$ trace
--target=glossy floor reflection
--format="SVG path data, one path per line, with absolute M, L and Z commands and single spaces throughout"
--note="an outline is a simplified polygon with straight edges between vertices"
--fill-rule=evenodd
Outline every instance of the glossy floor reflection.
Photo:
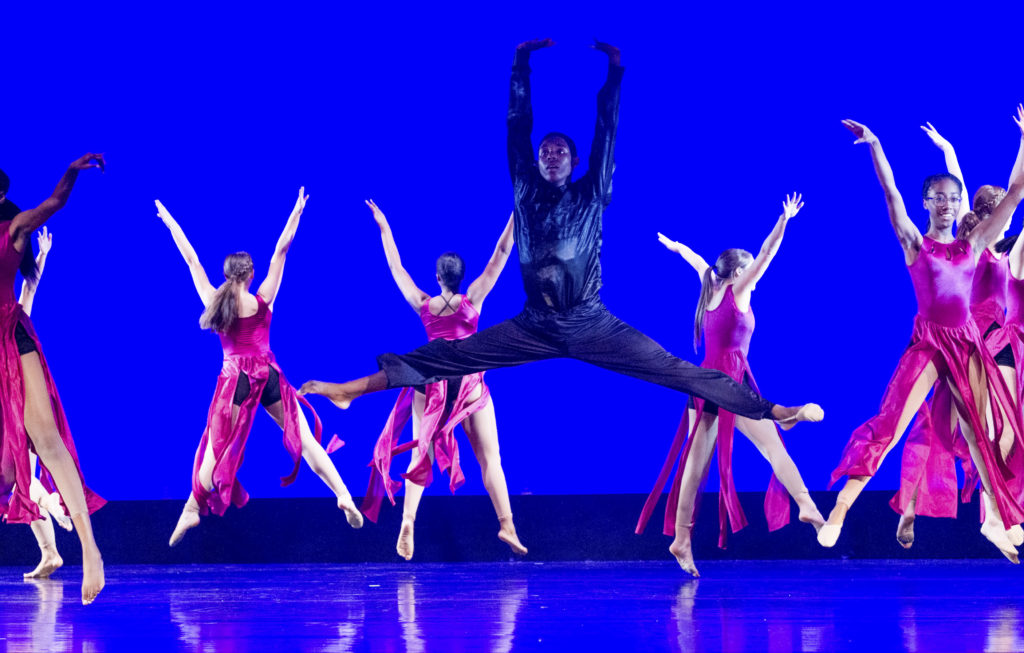
M 0 652 L 66 651 L 321 651 L 337 653 L 352 651 L 424 652 L 591 651 L 1024 651 L 1020 569 L 998 561 L 858 562 L 744 561 L 703 563 L 701 580 L 686 580 L 673 563 L 550 563 L 255 566 L 109 567 L 107 588 L 93 607 L 78 604 L 78 568 L 64 568 L 53 581 L 22 582 L 19 569 L 0 566 Z

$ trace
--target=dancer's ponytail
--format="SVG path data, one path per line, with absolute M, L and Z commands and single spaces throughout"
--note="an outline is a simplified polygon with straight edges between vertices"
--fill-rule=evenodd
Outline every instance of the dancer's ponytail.
M 737 270 L 750 265 L 754 259 L 750 252 L 735 247 L 724 251 L 717 260 L 714 266 L 709 266 L 703 274 L 701 294 L 696 311 L 694 325 L 694 345 L 695 351 L 699 349 L 703 330 L 704 317 L 713 294 L 724 280 L 733 278 Z
M 704 316 L 709 302 L 714 291 L 715 281 L 712 277 L 715 275 L 713 266 L 709 266 L 705 271 L 702 278 L 702 287 L 696 311 L 694 325 L 694 341 L 693 341 L 695 352 L 699 349 L 702 337 Z
M 22 258 L 18 268 L 25 279 L 31 282 L 37 281 L 38 276 L 38 272 L 32 247 L 32 238 L 26 239 L 26 245 L 22 253 Z M 8 222 L 14 219 L 21 211 L 17 205 L 8 198 L 4 202 L 0 203 L 0 223 Z M 1 228 L 9 228 L 7 225 Z
M 200 326 L 204 329 L 210 329 L 218 333 L 226 333 L 230 330 L 238 316 L 238 296 L 241 284 L 248 280 L 253 270 L 252 260 L 249 254 L 241 252 L 227 256 L 224 263 L 224 275 L 226 280 L 216 291 L 210 303 L 200 317 Z

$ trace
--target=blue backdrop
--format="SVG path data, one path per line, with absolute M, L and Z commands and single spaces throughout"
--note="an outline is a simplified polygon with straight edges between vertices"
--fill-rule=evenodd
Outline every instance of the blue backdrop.
M 803 191 L 806 203 L 752 300 L 758 321 L 750 358 L 764 394 L 778 403 L 817 401 L 826 408 L 826 422 L 793 430 L 786 441 L 810 488 L 822 489 L 852 428 L 871 416 L 910 333 L 914 296 L 865 147 L 855 147 L 839 119 L 850 117 L 868 124 L 882 139 L 913 217 L 922 224 L 926 214 L 916 199 L 923 176 L 943 169 L 942 156 L 917 127 L 928 119 L 957 146 L 971 192 L 981 183 L 1005 184 L 1018 142 L 1011 111 L 1024 96 L 1013 46 L 1020 15 L 977 14 L 985 33 L 971 32 L 974 16 L 937 7 L 857 6 L 855 16 L 840 8 L 645 7 L 608 3 L 517 3 L 515 11 L 474 3 L 461 7 L 370 7 L 298 1 L 264 10 L 191 2 L 146 8 L 136 3 L 4 6 L 4 115 L 0 165 L 12 178 L 11 199 L 25 207 L 45 199 L 68 162 L 88 150 L 107 152 L 109 171 L 83 174 L 68 206 L 50 222 L 55 242 L 33 316 L 62 394 L 89 483 L 108 499 L 183 498 L 221 359 L 218 338 L 197 328 L 201 307 L 184 264 L 152 207 L 159 197 L 180 222 L 215 281 L 225 254 L 247 249 L 262 273 L 301 184 L 312 195 L 289 258 L 274 317 L 273 350 L 295 386 L 309 378 L 341 380 L 372 372 L 377 352 L 410 349 L 426 340 L 422 328 L 390 278 L 365 198 L 375 198 L 391 220 L 406 267 L 423 289 L 434 293 L 433 261 L 450 248 L 466 257 L 470 278 L 481 271 L 512 207 L 504 147 L 508 76 L 514 45 L 523 39 L 552 36 L 559 46 L 533 56 L 536 137 L 555 128 L 576 136 L 585 162 L 606 58 L 586 47 L 594 35 L 621 47 L 625 68 L 613 203 L 604 216 L 604 299 L 611 310 L 681 356 L 700 361 L 690 346 L 692 315 L 699 291 L 696 275 L 654 238 L 660 230 L 712 259 L 725 247 L 757 248 L 774 223 L 786 192 Z M 572 362 L 556 361 L 489 373 L 511 493 L 646 493 L 663 459 L 685 402 L 676 393 Z M 364 490 L 371 450 L 397 391 L 361 399 L 345 414 L 315 398 L 327 430 L 349 443 L 334 459 L 355 495 Z M 307 468 L 287 490 L 277 486 L 289 466 L 276 425 L 265 415 L 256 422 L 241 477 L 253 496 L 322 496 L 328 491 Z M 524 299 L 514 257 L 483 309 L 484 327 L 516 314 Z M 734 453 L 740 490 L 764 489 L 770 469 L 745 442 Z M 465 443 L 466 492 L 483 492 L 478 473 Z M 898 477 L 898 450 L 872 487 L 893 487 Z

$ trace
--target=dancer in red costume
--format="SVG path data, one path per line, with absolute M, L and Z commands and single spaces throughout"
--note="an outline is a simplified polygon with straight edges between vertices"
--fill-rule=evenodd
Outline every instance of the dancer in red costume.
M 923 206 L 929 213 L 929 228 L 923 236 L 909 217 L 878 138 L 865 126 L 849 119 L 842 123 L 857 136 L 856 143 L 868 143 L 877 175 L 885 193 L 891 222 L 904 253 L 919 305 L 911 344 L 901 358 L 884 397 L 879 414 L 853 432 L 830 482 L 849 476 L 826 523 L 818 532 L 819 543 L 828 548 L 836 544 L 846 513 L 889 451 L 893 448 L 933 385 L 940 379 L 949 385 L 963 432 L 980 475 L 989 509 L 982 533 L 1012 562 L 1017 563 L 1017 550 L 1009 541 L 1004 529 L 1024 519 L 1024 510 L 1012 495 L 1005 479 L 1010 475 L 988 435 L 984 415 L 990 401 L 997 400 L 1006 414 L 1012 415 L 1011 424 L 1019 441 L 1023 435 L 1008 391 L 969 311 L 972 283 L 979 255 L 1000 233 L 1024 194 L 1024 179 L 1015 183 L 991 217 L 973 230 L 966 241 L 955 240 L 952 231 L 961 199 L 962 185 L 956 177 L 948 174 L 929 176 L 923 186 Z
M 362 518 L 337 470 L 320 444 L 322 430 L 320 420 L 306 400 L 298 396 L 286 380 L 269 346 L 269 330 L 274 302 L 280 287 L 286 255 L 294 237 L 308 196 L 300 189 L 298 198 L 275 248 L 267 275 L 254 296 L 248 291 L 253 279 L 252 257 L 243 252 L 228 255 L 224 264 L 225 281 L 218 289 L 212 286 L 193 248 L 180 227 L 161 203 L 157 200 L 158 215 L 168 228 L 191 273 L 193 282 L 205 307 L 199 325 L 219 333 L 225 356 L 205 430 L 197 450 L 192 479 L 192 491 L 169 542 L 174 547 L 209 511 L 222 516 L 230 504 L 240 507 L 247 503 L 249 496 L 237 478 L 247 440 L 258 405 L 262 405 L 284 432 L 283 442 L 294 463 L 291 473 L 281 479 L 283 487 L 293 482 L 298 472 L 300 455 L 335 494 L 338 507 L 345 511 L 349 524 L 356 528 L 362 527 Z M 314 419 L 315 431 L 311 431 L 299 403 L 310 409 Z
M 908 550 L 914 543 L 914 524 L 917 515 L 952 518 L 957 517 L 957 483 L 954 460 L 961 459 L 964 470 L 965 480 L 961 500 L 968 503 L 978 482 L 977 468 L 972 463 L 967 444 L 956 428 L 950 392 L 946 384 L 938 383 L 932 398 L 918 412 L 903 451 L 900 490 L 889 503 L 900 515 L 896 536 L 898 543 Z M 1001 338 L 995 337 L 1003 326 L 1009 270 L 1005 254 L 1010 245 L 1002 241 L 1008 223 L 994 242 L 981 253 L 975 274 L 971 297 L 971 315 L 986 343 L 1012 396 L 1017 395 L 1016 365 L 1012 348 Z M 957 225 L 957 238 L 964 241 L 978 224 L 989 217 L 1007 192 L 999 186 L 985 185 L 976 190 L 970 211 L 967 202 L 962 202 Z M 953 145 L 928 123 L 921 127 L 944 154 L 948 172 L 965 182 Z M 1006 415 L 1000 415 L 1001 431 L 998 435 L 1001 458 L 1006 460 L 1013 443 L 1013 431 Z M 1024 544 L 1024 532 L 1019 525 L 1013 525 L 1006 533 L 1013 546 Z M 1022 138 L 1010 182 L 1024 171 L 1024 140 Z M 1013 491 L 1020 503 L 1019 479 L 1010 483 L 1019 487 Z M 1018 115 L 1024 117 L 1024 108 L 1018 108 Z
M 92 168 L 104 169 L 103 155 L 89 153 L 72 162 L 50 197 L 37 207 L 21 212 L 5 198 L 8 187 L 6 175 L 0 176 L 0 339 L 0 495 L 0 514 L 11 523 L 29 523 L 42 518 L 38 505 L 31 497 L 31 476 L 30 453 L 34 450 L 41 462 L 43 483 L 51 490 L 56 488 L 73 521 L 82 546 L 83 578 L 81 593 L 83 604 L 92 603 L 105 585 L 102 557 L 93 536 L 90 514 L 104 505 L 105 501 L 85 486 L 72 436 L 52 377 L 30 319 L 13 295 L 15 273 L 20 269 L 27 279 L 36 279 L 30 240 L 31 234 L 65 205 L 80 172 Z
M 40 562 L 34 570 L 23 575 L 27 579 L 38 579 L 47 578 L 63 565 L 63 560 L 57 549 L 53 522 L 56 521 L 64 530 L 72 531 L 72 522 L 65 512 L 58 493 L 47 491 L 35 474 L 37 459 L 36 453 L 30 453 L 31 482 L 30 498 L 38 504 L 42 518 L 32 521 L 30 526 L 40 549 L 41 557 Z M 52 246 L 52 234 L 45 225 L 37 236 L 39 252 L 35 259 L 37 273 L 35 279 L 29 278 L 23 280 L 21 292 L 18 302 L 27 316 L 31 316 L 35 295 L 44 270 L 48 254 Z
M 666 508 L 663 533 L 675 536 L 669 549 L 683 570 L 696 577 L 700 577 L 692 556 L 691 540 L 698 491 L 706 478 L 712 454 L 717 446 L 721 489 L 719 495 L 720 547 L 725 548 L 729 526 L 734 533 L 748 524 L 734 486 L 731 463 L 734 425 L 750 439 L 770 463 L 774 471 L 765 500 L 765 511 L 770 531 L 790 523 L 790 507 L 786 491 L 795 499 L 800 509 L 799 518 L 819 528 L 825 521 L 814 503 L 773 422 L 766 419 L 756 420 L 732 414 L 699 397 L 683 417 L 660 475 L 646 502 L 636 529 L 638 534 L 643 531 L 673 467 L 678 460 L 678 467 Z M 753 291 L 779 249 L 787 223 L 803 206 L 800 195 L 795 194 L 783 203 L 783 212 L 755 258 L 746 250 L 730 249 L 722 253 L 713 268 L 688 247 L 659 234 L 659 241 L 690 264 L 701 278 L 702 288 L 695 321 L 695 348 L 699 347 L 702 332 L 706 349 L 701 367 L 719 370 L 759 392 L 747 359 L 755 319 L 749 302 Z
M 481 467 L 484 485 L 492 501 L 500 526 L 498 538 L 509 545 L 514 553 L 524 556 L 528 551 L 519 540 L 513 520 L 504 472 L 501 465 L 493 400 L 480 372 L 462 377 L 459 381 L 445 380 L 428 384 L 421 388 L 403 388 L 374 450 L 373 471 L 362 508 L 371 521 L 376 521 L 384 494 L 394 504 L 393 493 L 401 486 L 389 476 L 392 457 L 408 449 L 412 449 L 412 460 L 404 476 L 406 480 L 402 525 L 396 549 L 402 558 L 411 559 L 414 551 L 414 524 L 424 488 L 432 482 L 432 462 L 436 457 L 439 467 L 448 472 L 453 493 L 464 481 L 454 427 L 461 423 Z M 513 222 L 510 218 L 483 273 L 460 295 L 465 266 L 461 258 L 451 251 L 438 258 L 436 276 L 442 294 L 432 297 L 418 287 L 404 268 L 388 220 L 372 200 L 367 202 L 379 227 L 386 258 L 394 280 L 408 303 L 419 315 L 429 338 L 462 339 L 476 332 L 483 303 L 505 266 L 513 245 Z M 399 446 L 397 441 L 411 414 L 413 421 L 413 441 Z

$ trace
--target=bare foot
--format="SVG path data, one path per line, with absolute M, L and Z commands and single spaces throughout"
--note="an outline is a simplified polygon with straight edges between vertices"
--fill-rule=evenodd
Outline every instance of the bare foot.
M 1017 524 L 1006 530 L 1008 540 L 1016 547 L 1024 545 L 1024 529 L 1022 529 L 1021 525 Z
M 811 524 L 815 529 L 818 533 L 825 523 L 825 519 L 821 514 L 816 507 L 806 509 L 801 506 L 798 519 L 802 522 Z
M 346 519 L 350 526 L 355 529 L 363 528 L 364 522 L 362 514 L 356 506 L 350 494 L 346 495 L 337 499 L 338 508 L 344 511 L 346 515 Z
M 528 550 L 520 541 L 518 537 L 514 526 L 509 519 L 508 523 L 502 522 L 501 527 L 498 533 L 498 539 L 507 544 L 516 555 L 523 556 L 527 555 Z
M 916 515 L 912 515 L 902 514 L 899 520 L 896 534 L 896 538 L 899 544 L 905 549 L 910 549 L 914 542 L 914 524 Z
M 89 553 L 83 552 L 83 567 L 82 600 L 83 605 L 89 605 L 94 601 L 105 585 L 105 580 L 103 563 L 102 558 L 98 550 Z
M 49 546 L 42 549 L 42 557 L 40 562 L 36 568 L 31 572 L 23 574 L 23 579 L 46 579 L 63 565 L 63 561 L 55 547 Z
M 677 536 L 670 546 L 669 551 L 675 558 L 681 569 L 695 578 L 700 578 L 699 572 L 695 566 L 693 558 L 689 539 L 681 539 Z
M 986 520 L 981 527 L 981 534 L 993 544 L 1012 564 L 1019 564 L 1018 551 L 1010 542 L 1004 529 L 1001 523 L 992 523 Z
M 187 531 L 199 525 L 200 519 L 198 509 L 194 509 L 187 503 L 180 516 L 174 531 L 171 536 L 169 542 L 170 547 L 176 546 L 183 538 Z
M 347 384 L 329 383 L 312 380 L 304 383 L 298 390 L 298 395 L 314 394 L 321 395 L 327 398 L 340 409 L 345 410 L 349 407 L 351 403 L 358 395 L 352 392 L 348 391 Z
M 403 558 L 408 561 L 412 559 L 414 551 L 414 522 L 409 519 L 403 519 L 399 537 L 396 547 L 397 553 Z
M 818 422 L 823 420 L 824 416 L 824 411 L 819 405 L 812 403 L 797 407 L 786 407 L 778 405 L 774 406 L 772 410 L 772 417 L 783 430 L 789 430 L 799 422 L 803 421 Z
M 65 513 L 60 501 L 60 497 L 58 493 L 51 493 L 46 495 L 40 500 L 39 504 L 56 522 L 59 526 L 67 531 L 71 531 L 73 527 L 70 517 Z

